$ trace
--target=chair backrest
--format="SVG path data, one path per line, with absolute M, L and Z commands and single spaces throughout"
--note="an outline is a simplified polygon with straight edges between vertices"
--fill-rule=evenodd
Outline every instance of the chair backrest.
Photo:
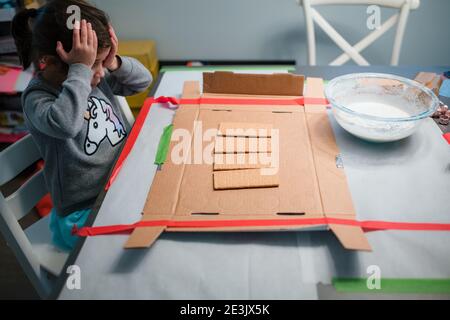
M 344 53 L 331 62 L 330 65 L 341 65 L 352 59 L 359 65 L 369 65 L 369 62 L 359 53 L 375 41 L 387 31 L 397 24 L 397 28 L 391 58 L 391 65 L 398 65 L 401 47 L 410 10 L 416 10 L 420 5 L 420 0 L 297 0 L 298 3 L 303 6 L 307 33 L 308 49 L 308 61 L 309 65 L 316 65 L 316 43 L 315 38 L 314 23 L 317 23 L 322 29 L 344 52 Z M 367 36 L 353 46 L 351 45 L 333 28 L 313 6 L 318 6 L 321 5 L 377 5 L 381 7 L 395 8 L 400 10 L 400 12 L 387 19 L 381 26 L 373 31 Z
M 36 204 L 48 192 L 46 186 L 42 170 L 36 173 L 17 190 L 6 198 L 0 191 L 0 230 L 9 246 L 16 256 L 21 266 L 41 297 L 47 297 L 50 292 L 50 284 L 45 281 L 47 274 L 42 270 L 40 260 L 33 252 L 32 246 L 25 233 L 19 224 L 18 220 L 25 216 Z M 0 186 L 2 186 L 10 181 L 41 158 L 40 154 L 30 134 L 12 145 L 0 153 Z

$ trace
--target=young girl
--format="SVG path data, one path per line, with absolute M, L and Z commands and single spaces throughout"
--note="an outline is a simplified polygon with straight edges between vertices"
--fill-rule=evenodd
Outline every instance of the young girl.
M 146 89 L 152 81 L 151 74 L 135 59 L 117 56 L 118 40 L 105 13 L 82 0 L 52 0 L 39 10 L 29 9 L 18 13 L 13 20 L 13 34 L 24 69 L 32 63 L 40 70 L 22 95 L 22 102 L 26 124 L 41 153 L 45 163 L 44 175 L 54 206 L 51 215 L 50 228 L 53 234 L 53 242 L 62 249 L 69 250 L 73 247 L 77 238 L 70 233 L 75 223 L 79 227 L 83 226 L 97 197 L 105 183 L 109 172 L 129 129 L 113 95 L 127 96 L 135 94 Z M 80 9 L 82 21 L 75 23 L 74 28 L 69 28 L 67 21 L 71 18 L 67 12 L 68 7 L 74 5 Z

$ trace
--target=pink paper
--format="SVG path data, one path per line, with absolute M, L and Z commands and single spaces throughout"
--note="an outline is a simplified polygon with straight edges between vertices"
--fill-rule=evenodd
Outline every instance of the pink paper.
M 16 91 L 16 84 L 18 79 L 21 72 L 21 70 L 16 68 L 10 68 L 5 74 L 1 75 L 0 76 L 0 93 L 15 93 Z

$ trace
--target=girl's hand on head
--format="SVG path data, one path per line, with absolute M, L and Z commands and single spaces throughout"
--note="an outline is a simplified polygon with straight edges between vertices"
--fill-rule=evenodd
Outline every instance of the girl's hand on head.
M 118 44 L 119 42 L 114 30 L 112 26 L 110 24 L 109 27 L 109 32 L 111 40 L 112 45 L 109 53 L 107 57 L 103 63 L 103 66 L 112 72 L 116 70 L 120 67 L 120 61 L 117 56 L 118 48 Z
M 75 27 L 73 30 L 73 39 L 72 48 L 70 52 L 66 52 L 63 47 L 62 43 L 58 40 L 56 51 L 63 62 L 70 65 L 76 63 L 80 63 L 84 64 L 90 68 L 94 65 L 97 57 L 97 53 L 98 41 L 96 34 L 92 27 L 91 23 L 88 23 L 83 19 L 79 28 Z

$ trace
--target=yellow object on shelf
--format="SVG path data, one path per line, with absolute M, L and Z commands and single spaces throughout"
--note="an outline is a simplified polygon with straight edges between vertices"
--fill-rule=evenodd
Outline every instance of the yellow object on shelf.
M 119 55 L 132 57 L 138 60 L 151 72 L 154 82 L 158 76 L 159 70 L 159 62 L 157 57 L 156 48 L 155 42 L 150 40 L 119 40 Z M 152 84 L 145 92 L 132 96 L 126 98 L 129 105 L 133 113 L 136 117 L 140 110 L 143 104 L 151 89 Z
M 28 9 L 33 9 L 31 8 L 37 9 L 41 7 L 45 4 L 45 0 L 25 0 L 24 3 L 24 7 Z

